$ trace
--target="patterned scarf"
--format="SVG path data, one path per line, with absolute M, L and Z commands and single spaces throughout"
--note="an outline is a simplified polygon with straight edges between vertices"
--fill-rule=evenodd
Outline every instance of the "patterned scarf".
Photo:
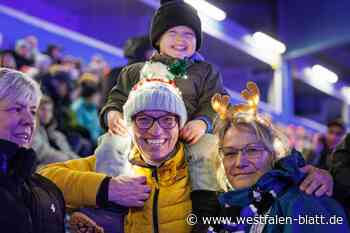
M 266 214 L 276 199 L 284 193 L 289 186 L 297 185 L 304 179 L 305 174 L 299 171 L 299 168 L 305 165 L 305 162 L 300 153 L 294 150 L 293 150 L 290 155 L 283 158 L 276 162 L 274 168 L 262 176 L 254 186 L 239 190 L 229 191 L 219 196 L 219 202 L 224 208 L 223 213 L 227 215 L 222 217 L 231 217 L 231 221 L 236 223 L 224 224 L 221 225 L 222 229 L 220 232 L 231 233 L 246 233 L 250 232 L 252 225 L 245 223 L 238 223 L 237 219 L 244 219 L 257 217 L 257 216 Z M 214 230 L 209 230 L 208 233 L 214 233 Z

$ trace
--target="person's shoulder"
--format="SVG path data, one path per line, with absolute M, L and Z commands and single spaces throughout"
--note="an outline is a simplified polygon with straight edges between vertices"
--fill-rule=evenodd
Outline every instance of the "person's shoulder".
M 52 210 L 56 215 L 56 221 L 58 227 L 62 224 L 64 219 L 65 213 L 65 202 L 63 193 L 59 187 L 52 181 L 45 177 L 35 172 L 31 177 L 30 182 L 30 187 L 32 187 L 32 191 L 34 195 L 37 199 L 39 208 L 41 207 L 46 208 L 47 203 L 51 203 L 49 208 L 55 208 Z
M 339 213 L 337 214 L 343 215 L 344 213 L 342 208 L 338 202 L 331 198 L 327 196 L 317 197 L 316 196 L 307 194 L 299 189 L 296 185 L 287 190 L 278 200 L 280 207 L 284 213 L 291 215 L 306 214 L 314 214 L 318 213 L 327 215 L 328 214 L 334 214 Z
M 81 97 L 77 99 L 71 104 L 71 109 L 74 111 L 76 111 L 83 106 L 84 102 L 82 98 Z
M 203 60 L 204 61 L 197 61 L 193 63 L 194 64 L 190 66 L 189 71 L 193 71 L 198 70 L 206 76 L 211 76 L 218 73 L 218 68 L 213 64 Z
M 199 60 L 201 61 L 197 61 L 193 62 L 193 66 L 198 67 L 204 68 L 207 69 L 215 69 L 214 65 L 210 63 L 209 62 L 204 60 Z
M 145 63 L 146 62 L 138 62 L 136 63 L 130 64 L 124 67 L 121 72 L 129 72 L 138 71 L 136 72 L 140 71 Z
M 331 167 L 332 168 L 340 166 L 350 166 L 350 159 L 348 155 L 350 152 L 350 134 L 347 134 L 338 145 L 337 145 L 332 154 Z
M 329 230 L 339 230 L 339 232 L 349 232 L 348 221 L 344 210 L 342 206 L 332 198 L 326 196 L 320 197 L 309 195 L 299 190 L 298 186 L 293 186 L 279 198 L 271 210 L 271 215 L 277 214 L 275 215 L 288 217 L 289 221 L 297 224 L 287 224 L 288 232 L 329 232 Z M 338 224 L 332 223 L 336 221 Z M 325 223 L 320 223 L 321 221 Z
M 134 63 L 126 66 L 122 69 L 119 75 L 120 78 L 124 80 L 127 80 L 127 82 L 137 82 L 139 79 L 140 70 L 141 70 L 144 64 L 144 62 L 137 62 L 139 63 Z
M 348 135 L 347 133 L 338 145 L 337 145 L 335 150 L 336 152 L 339 151 L 343 150 L 350 151 L 350 133 L 348 133 Z
M 58 196 L 62 197 L 62 193 L 60 189 L 56 186 L 56 184 L 47 178 L 37 173 L 34 173 L 31 177 L 30 181 L 33 187 L 35 187 L 46 191 L 47 192 L 55 193 Z
M 56 186 L 52 181 L 45 177 L 37 173 L 34 173 L 31 177 L 30 182 L 39 186 Z
M 112 68 L 107 76 L 108 77 L 114 77 L 118 76 L 121 71 L 124 67 L 125 66 L 120 66 Z

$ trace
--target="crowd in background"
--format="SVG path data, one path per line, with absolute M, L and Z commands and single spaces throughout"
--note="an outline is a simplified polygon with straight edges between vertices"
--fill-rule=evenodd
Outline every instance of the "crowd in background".
M 28 74 L 40 83 L 44 94 L 39 109 L 39 119 L 40 125 L 36 133 L 33 146 L 38 154 L 40 165 L 82 157 L 92 154 L 98 142 L 98 137 L 105 131 L 100 126 L 98 114 L 100 109 L 106 101 L 110 89 L 116 84 L 117 80 L 111 78 L 121 71 L 122 67 L 112 67 L 99 55 L 94 55 L 86 65 L 82 59 L 69 55 L 69 51 L 65 51 L 60 45 L 50 44 L 45 51 L 39 51 L 38 46 L 39 40 L 36 36 L 30 35 L 16 41 L 14 48 L 0 48 L 0 67 L 13 68 Z M 327 133 L 323 134 L 309 131 L 302 126 L 278 124 L 279 128 L 288 136 L 289 144 L 302 152 L 308 162 L 321 168 L 327 168 L 327 156 L 346 132 L 345 126 L 339 121 L 333 121 L 328 124 Z M 124 47 L 124 55 L 130 64 L 148 59 L 153 54 L 148 37 L 137 37 L 128 40 Z
M 97 142 L 97 138 L 102 132 L 98 122 L 98 111 L 101 105 L 101 83 L 109 71 L 109 67 L 102 57 L 97 55 L 91 58 L 89 64 L 83 65 L 81 60 L 69 55 L 63 55 L 62 47 L 55 45 L 49 45 L 44 53 L 38 50 L 38 39 L 34 36 L 29 36 L 17 41 L 14 49 L 1 50 L 0 55 L 0 66 L 19 70 L 30 75 L 34 79 L 38 81 L 41 85 L 42 90 L 45 96 L 41 102 L 39 110 L 39 118 L 40 126 L 34 138 L 34 148 L 38 152 L 40 160 L 42 164 L 74 158 L 91 154 Z

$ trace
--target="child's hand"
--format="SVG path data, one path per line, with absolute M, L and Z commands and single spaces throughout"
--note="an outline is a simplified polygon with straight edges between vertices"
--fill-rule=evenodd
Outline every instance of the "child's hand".
M 180 133 L 180 137 L 186 141 L 187 143 L 191 144 L 191 145 L 196 143 L 205 133 L 207 129 L 207 126 L 205 122 L 201 120 L 190 120 L 192 121 L 188 121 L 183 128 Z
M 122 115 L 119 111 L 116 111 L 112 110 L 107 113 L 108 125 L 108 132 L 122 136 L 128 135 L 127 134 L 127 130 L 123 120 Z

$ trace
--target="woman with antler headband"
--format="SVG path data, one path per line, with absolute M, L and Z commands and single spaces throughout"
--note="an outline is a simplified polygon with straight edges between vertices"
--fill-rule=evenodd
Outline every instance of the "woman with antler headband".
M 305 165 L 303 158 L 297 151 L 289 148 L 283 134 L 276 129 L 271 122 L 257 112 L 260 95 L 259 90 L 255 83 L 249 82 L 246 89 L 241 93 L 242 97 L 247 100 L 247 104 L 230 105 L 228 96 L 215 95 L 212 100 L 212 104 L 219 117 L 215 123 L 215 133 L 219 136 L 220 152 L 217 173 L 220 184 L 225 193 L 218 197 L 222 207 L 221 216 L 231 217 L 231 223 L 237 223 L 237 217 L 249 217 L 253 220 L 253 224 L 232 224 L 217 226 L 213 226 L 209 232 L 263 232 L 329 232 L 334 229 L 340 232 L 350 232 L 344 212 L 339 204 L 329 197 L 317 197 L 305 194 L 298 187 L 305 177 L 305 173 L 301 172 L 299 168 Z M 333 218 L 341 219 L 341 224 L 333 225 L 322 225 L 330 222 Z

